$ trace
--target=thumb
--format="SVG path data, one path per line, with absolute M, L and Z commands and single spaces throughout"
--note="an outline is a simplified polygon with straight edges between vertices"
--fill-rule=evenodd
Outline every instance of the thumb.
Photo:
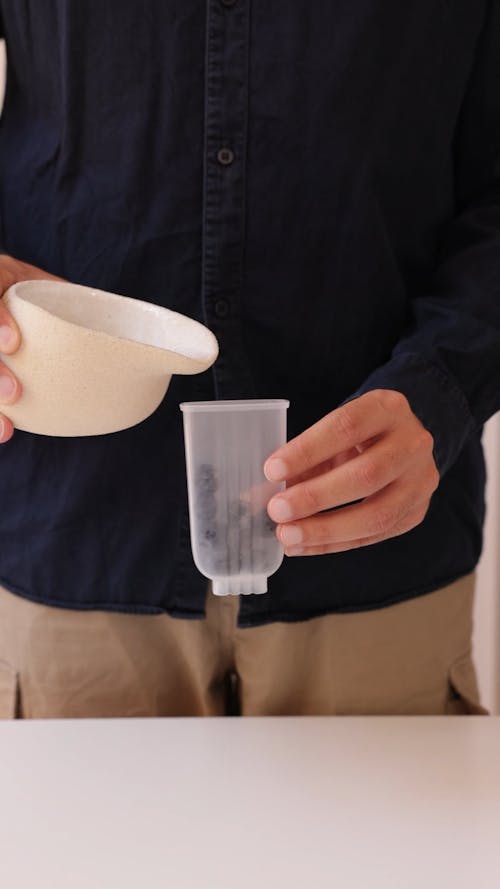
M 0 260 L 0 298 L 0 335 L 0 353 L 7 354 L 12 354 L 18 349 L 21 342 L 21 335 L 18 325 L 4 304 L 3 297 L 8 288 L 14 284 L 23 280 L 42 279 L 61 280 L 39 268 L 17 260 L 7 255 L 1 255 Z
M 21 340 L 20 332 L 17 324 L 5 306 L 3 300 L 0 300 L 0 353 L 11 354 L 15 352 L 19 347 Z

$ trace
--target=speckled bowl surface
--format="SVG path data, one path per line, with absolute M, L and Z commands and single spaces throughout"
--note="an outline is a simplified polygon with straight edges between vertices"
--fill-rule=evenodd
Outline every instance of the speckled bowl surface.
M 0 408 L 18 429 L 40 434 L 62 436 L 81 436 L 111 433 L 133 426 L 148 417 L 163 400 L 173 374 L 195 374 L 208 369 L 217 358 L 218 346 L 214 335 L 203 325 L 180 314 L 153 304 L 69 283 L 48 281 L 25 281 L 12 286 L 4 296 L 4 303 L 18 324 L 22 335 L 22 345 L 14 355 L 0 357 L 22 383 L 23 393 L 18 403 Z

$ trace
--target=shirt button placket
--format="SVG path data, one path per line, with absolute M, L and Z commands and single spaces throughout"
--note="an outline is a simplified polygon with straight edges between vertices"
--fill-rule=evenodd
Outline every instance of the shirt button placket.
M 244 212 L 248 102 L 249 34 L 249 8 L 251 0 L 208 0 L 206 92 L 206 127 L 204 195 L 203 282 L 204 318 L 219 339 L 220 353 L 213 371 L 217 397 L 251 397 L 253 390 L 249 365 L 243 344 L 240 307 L 244 237 Z

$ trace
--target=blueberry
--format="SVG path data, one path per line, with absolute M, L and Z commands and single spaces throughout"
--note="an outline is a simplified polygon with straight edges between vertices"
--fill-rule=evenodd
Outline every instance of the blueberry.
M 200 492 L 213 494 L 217 489 L 217 480 L 214 468 L 208 464 L 201 464 L 197 469 L 195 476 L 195 484 L 198 491 Z
M 204 524 L 209 524 L 214 522 L 217 512 L 217 506 L 215 498 L 198 498 L 195 503 L 195 514 L 197 519 Z
M 270 517 L 266 511 L 263 517 L 263 529 L 266 534 L 269 532 L 274 534 L 276 529 L 276 524 Z
M 247 504 L 239 500 L 234 500 L 236 501 L 231 502 L 228 509 L 228 521 L 233 522 L 238 522 L 242 519 L 247 517 L 249 513 L 249 508 Z
M 215 478 L 215 469 L 212 465 L 208 464 L 200 464 L 197 469 L 198 476 L 208 478 Z
M 208 477 L 200 473 L 196 480 L 197 486 L 201 489 L 205 491 L 209 491 L 213 493 L 216 489 L 216 478 Z

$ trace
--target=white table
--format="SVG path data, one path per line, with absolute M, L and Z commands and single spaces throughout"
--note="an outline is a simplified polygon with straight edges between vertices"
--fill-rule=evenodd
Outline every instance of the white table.
M 0 723 L 0 886 L 4 889 L 244 889 L 248 887 L 303 889 L 425 889 L 496 889 L 500 884 L 500 718 L 451 717 L 447 718 L 371 718 L 124 720 Z

